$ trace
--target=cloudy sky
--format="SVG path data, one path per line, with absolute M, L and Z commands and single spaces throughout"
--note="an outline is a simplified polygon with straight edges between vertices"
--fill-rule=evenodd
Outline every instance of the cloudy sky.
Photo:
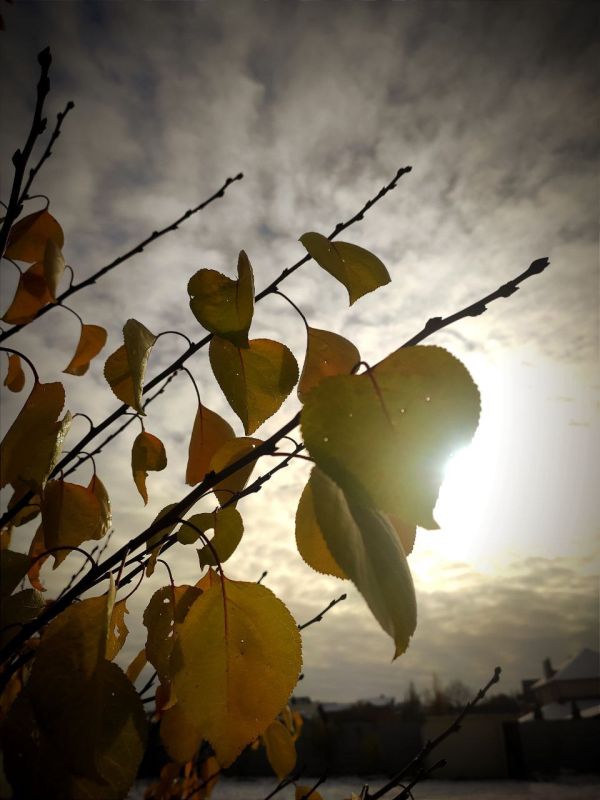
M 597 215 L 598 72 L 594 41 L 598 15 L 592 4 L 572 2 L 418 2 L 207 1 L 203 2 L 22 2 L 6 7 L 2 57 L 3 164 L 26 138 L 37 76 L 36 53 L 49 43 L 54 57 L 48 110 L 52 117 L 71 99 L 76 105 L 34 189 L 47 195 L 65 231 L 65 255 L 78 277 L 86 277 L 130 246 L 213 193 L 228 176 L 245 173 L 224 198 L 71 300 L 81 317 L 108 329 L 109 343 L 84 379 L 62 375 L 71 411 L 85 411 L 98 423 L 118 405 L 102 377 L 103 360 L 121 343 L 121 326 L 132 316 L 156 333 L 174 328 L 196 339 L 204 334 L 188 308 L 187 279 L 202 266 L 233 274 L 241 247 L 253 263 L 258 290 L 305 253 L 297 239 L 307 230 L 326 232 L 353 214 L 403 165 L 414 170 L 342 238 L 371 249 L 387 264 L 393 282 L 348 308 L 345 290 L 311 261 L 281 285 L 314 325 L 341 333 L 356 342 L 364 359 L 372 364 L 418 331 L 429 316 L 447 315 L 520 273 L 533 259 L 548 256 L 552 267 L 478 318 L 462 322 L 431 339 L 464 360 L 482 391 L 483 414 L 473 445 L 450 462 L 436 511 L 440 531 L 419 531 L 411 563 L 417 589 L 419 624 L 407 655 L 390 664 L 393 647 L 352 587 L 308 570 L 294 549 L 294 512 L 308 466 L 299 461 L 240 506 L 247 533 L 226 571 L 234 579 L 254 580 L 267 569 L 266 582 L 302 623 L 344 590 L 350 597 L 304 634 L 304 692 L 319 699 L 344 700 L 387 693 L 401 698 L 410 680 L 426 689 L 434 673 L 478 687 L 498 663 L 504 667 L 503 689 L 514 690 L 523 677 L 537 677 L 546 654 L 558 662 L 585 646 L 598 647 L 598 518 L 599 390 Z M 165 441 L 170 465 L 148 479 L 150 502 L 145 509 L 128 473 L 135 424 L 97 459 L 98 471 L 113 500 L 116 546 L 142 530 L 165 504 L 183 497 L 188 438 L 195 412 L 195 394 L 184 374 L 148 410 L 147 429 Z M 10 341 L 34 359 L 43 381 L 55 380 L 70 359 L 79 333 L 76 318 L 57 308 Z M 280 298 L 271 297 L 258 304 L 251 335 L 281 339 L 303 360 L 304 326 Z M 228 411 L 202 351 L 190 363 L 207 405 L 225 414 L 241 436 L 239 421 Z M 131 599 L 126 660 L 143 644 L 139 617 L 150 592 L 167 580 L 160 571 Z M 148 375 L 156 374 L 186 347 L 182 338 L 163 337 L 152 354 Z M 177 582 L 196 581 L 195 553 L 181 549 L 170 558 Z M 265 438 L 297 411 L 293 397 L 257 434 Z M 1 264 L 3 307 L 9 303 L 18 273 L 8 263 Z M 3 397 L 5 428 L 23 400 Z M 75 555 L 48 580 L 50 588 L 71 573 Z M 79 419 L 71 436 L 74 443 L 87 429 Z M 18 547 L 27 548 L 31 531 L 23 527 Z M 89 464 L 75 478 L 88 483 Z

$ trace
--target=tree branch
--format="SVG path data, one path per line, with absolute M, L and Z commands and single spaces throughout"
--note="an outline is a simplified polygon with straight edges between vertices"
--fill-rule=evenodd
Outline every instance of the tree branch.
M 4 254 L 10 230 L 14 222 L 22 211 L 22 205 L 20 201 L 21 187 L 26 167 L 36 141 L 46 128 L 46 119 L 42 117 L 44 103 L 50 88 L 49 71 L 52 60 L 49 47 L 47 47 L 38 54 L 38 62 L 41 68 L 40 77 L 37 85 L 36 102 L 30 131 L 22 152 L 17 149 L 13 155 L 12 160 L 15 170 L 10 197 L 5 216 L 0 231 L 0 254 Z
M 154 231 L 142 241 L 120 256 L 116 258 L 86 279 L 76 284 L 72 283 L 63 293 L 58 296 L 55 303 L 51 303 L 42 307 L 29 322 L 13 326 L 0 334 L 0 341 L 7 339 L 53 308 L 61 305 L 64 300 L 84 288 L 95 283 L 101 277 L 133 256 L 142 252 L 150 244 L 154 242 L 167 233 L 176 230 L 180 224 L 219 198 L 223 197 L 227 188 L 233 183 L 243 178 L 244 174 L 240 173 L 232 178 L 228 178 L 220 188 L 207 199 L 195 207 L 186 211 L 176 220 L 158 231 Z

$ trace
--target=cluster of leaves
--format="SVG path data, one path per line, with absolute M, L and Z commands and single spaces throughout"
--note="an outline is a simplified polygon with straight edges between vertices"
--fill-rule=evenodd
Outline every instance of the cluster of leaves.
M 269 477 L 268 473 L 249 483 L 257 462 L 299 425 L 303 439 L 280 467 L 305 448 L 314 466 L 297 506 L 295 530 L 299 554 L 316 571 L 352 581 L 394 644 L 394 658 L 405 651 L 416 626 L 416 601 L 408 563 L 417 527 L 436 528 L 433 511 L 448 456 L 471 439 L 479 421 L 480 395 L 464 364 L 442 348 L 433 346 L 400 347 L 374 366 L 363 363 L 356 345 L 334 332 L 310 327 L 304 316 L 308 344 L 301 373 L 292 351 L 280 341 L 250 338 L 256 298 L 252 265 L 245 251 L 240 251 L 235 280 L 212 269 L 200 269 L 187 285 L 191 312 L 206 331 L 212 373 L 246 435 L 238 438 L 229 422 L 200 401 L 190 436 L 185 480 L 193 489 L 182 499 L 163 508 L 149 528 L 99 564 L 80 545 L 105 539 L 112 525 L 108 494 L 96 471 L 87 486 L 65 480 L 63 447 L 72 421 L 61 382 L 41 383 L 33 366 L 34 386 L 1 444 L 0 487 L 13 487 L 2 531 L 0 653 L 4 660 L 1 737 L 6 775 L 17 796 L 123 798 L 133 781 L 145 747 L 147 720 L 135 683 L 148 662 L 156 672 L 155 714 L 170 762 L 149 797 L 208 797 L 220 770 L 232 764 L 246 746 L 263 746 L 274 771 L 281 779 L 294 769 L 301 719 L 287 705 L 302 668 L 300 629 L 282 601 L 263 585 L 229 579 L 222 566 L 241 544 L 245 527 L 237 503 Z M 3 320 L 24 326 L 57 300 L 57 289 L 65 271 L 63 230 L 46 208 L 15 221 L 8 234 L 5 258 L 27 264 Z M 148 500 L 148 473 L 165 469 L 168 457 L 161 439 L 146 430 L 146 373 L 158 336 L 132 318 L 123 325 L 123 343 L 105 361 L 104 374 L 112 392 L 142 423 L 131 452 L 132 479 L 145 504 Z M 137 575 L 150 575 L 171 545 L 197 545 L 198 581 L 193 585 L 168 584 L 154 593 L 143 615 L 147 643 L 124 672 L 114 661 L 128 636 L 126 599 L 116 594 Z M 311 231 L 300 238 L 308 256 L 347 288 L 350 304 L 391 281 L 387 269 L 375 255 L 350 242 L 332 241 L 341 225 L 328 237 Z M 94 566 L 55 600 L 44 601 L 41 567 L 51 557 L 56 568 L 73 551 L 83 552 Z M 105 330 L 82 322 L 80 341 L 65 372 L 81 377 L 105 344 Z M 296 386 L 302 410 L 267 440 L 253 436 L 280 407 Z M 36 518 L 40 520 L 27 554 L 9 548 L 14 530 Z M 5 386 L 16 393 L 26 386 L 19 352 L 10 351 Z M 216 503 L 212 511 L 188 515 L 195 503 L 213 493 Z M 108 579 L 110 588 L 97 597 L 86 593 Z

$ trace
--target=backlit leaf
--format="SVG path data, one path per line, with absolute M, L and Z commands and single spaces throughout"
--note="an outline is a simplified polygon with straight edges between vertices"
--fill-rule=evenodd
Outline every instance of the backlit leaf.
M 467 370 L 459 360 L 440 347 L 418 346 L 397 350 L 365 374 L 332 377 L 313 389 L 306 398 L 301 421 L 304 440 L 310 453 L 320 468 L 338 483 L 354 502 L 390 513 L 408 525 L 417 525 L 427 528 L 437 527 L 432 515 L 446 462 L 452 453 L 469 442 L 477 426 L 480 406 L 478 390 Z
M 337 334 L 327 331 L 309 327 L 307 331 L 307 351 L 303 369 L 298 386 L 298 397 L 302 402 L 308 392 L 326 377 L 341 374 L 350 374 L 352 370 L 360 361 L 360 353 L 352 342 Z
M 234 430 L 224 419 L 215 412 L 200 404 L 197 411 L 191 436 L 186 474 L 186 484 L 194 485 L 202 481 L 209 470 L 212 457 L 224 443 L 235 438 Z
M 28 578 L 33 588 L 41 592 L 45 592 L 46 590 L 41 581 L 39 576 L 43 565 L 50 555 L 41 556 L 46 552 L 46 547 L 44 539 L 44 532 L 43 527 L 39 525 L 31 542 L 28 554 L 31 562 L 31 565 L 28 571 Z
M 210 543 L 210 548 L 206 543 L 198 552 L 201 568 L 218 565 L 214 553 L 218 558 L 219 563 L 225 562 L 233 553 L 241 540 L 243 533 L 243 523 L 241 514 L 232 506 L 225 508 L 212 513 L 203 513 L 192 516 L 189 521 L 192 525 L 182 525 L 177 534 L 179 541 L 185 544 L 194 543 L 198 538 L 198 534 L 194 528 L 199 528 L 203 533 L 214 528 L 214 534 Z
M 0 595 L 5 596 L 10 595 L 27 573 L 30 562 L 30 557 L 26 554 L 4 549 L 0 556 Z
M 200 588 L 187 585 L 173 587 L 169 585 L 161 588 L 154 593 L 143 615 L 143 621 L 148 631 L 146 646 L 146 656 L 148 660 L 155 668 L 162 683 L 168 683 L 171 677 L 170 662 L 171 655 L 177 635 L 177 626 L 182 623 L 192 604 L 203 592 Z
M 11 520 L 11 524 L 15 527 L 20 527 L 35 518 L 40 512 L 41 498 L 39 494 L 35 494 L 29 501 L 27 505 L 15 513 Z M 11 510 L 29 491 L 29 486 L 22 482 L 16 481 L 12 484 L 14 491 L 8 503 L 8 509 Z
M 236 462 L 254 450 L 258 445 L 262 444 L 262 440 L 249 437 L 240 437 L 227 442 L 219 448 L 211 460 L 210 470 L 217 473 Z M 218 500 L 221 505 L 231 500 L 232 496 L 244 488 L 257 462 L 253 461 L 251 463 L 239 469 L 231 475 L 218 483 L 213 490 Z
M 51 302 L 51 296 L 44 275 L 44 263 L 40 261 L 30 266 L 26 271 L 21 274 L 12 303 L 2 317 L 5 322 L 16 325 L 29 323 L 41 308 Z
M 183 712 L 181 704 L 177 703 L 162 714 L 160 722 L 160 736 L 166 750 L 171 759 L 180 764 L 186 763 L 194 758 L 203 740 L 203 734 L 196 724 Z
M 146 543 L 146 549 L 151 555 L 147 562 L 146 569 L 146 575 L 150 576 L 153 574 L 156 562 L 162 548 L 161 540 L 172 532 L 179 522 L 175 522 L 157 531 Z M 166 506 L 157 514 L 152 524 L 156 522 L 166 515 L 177 504 L 173 503 Z
M 298 367 L 292 352 L 281 343 L 267 339 L 250 340 L 248 348 L 242 349 L 219 337 L 213 337 L 209 349 L 210 362 L 215 376 L 231 407 L 241 420 L 247 434 L 252 433 L 267 419 L 278 410 L 298 380 Z
M 126 606 L 125 599 L 113 604 L 107 635 L 106 656 L 107 660 L 112 661 L 121 650 L 126 640 L 129 631 L 125 622 L 125 616 L 128 612 Z
M 98 497 L 90 487 L 86 487 L 61 480 L 52 480 L 47 483 L 44 492 L 41 509 L 46 549 L 61 547 L 77 547 L 85 541 L 101 539 L 105 534 L 107 529 Z M 53 553 L 55 569 L 69 554 L 68 550 L 59 550 Z
M 7 374 L 4 381 L 4 385 L 11 391 L 17 393 L 21 391 L 25 384 L 25 376 L 21 364 L 21 358 L 16 354 L 8 354 L 8 367 Z
M 83 324 L 81 328 L 80 337 L 75 353 L 69 364 L 62 372 L 77 376 L 82 376 L 88 371 L 91 361 L 102 349 L 106 343 L 107 335 L 106 331 L 103 327 L 95 325 Z
M 237 268 L 239 280 L 233 280 L 213 269 L 200 269 L 188 282 L 188 292 L 190 296 L 190 308 L 199 322 L 210 332 L 228 340 L 238 347 L 248 347 L 248 333 L 252 319 L 254 304 L 254 288 L 252 268 L 246 253 L 242 250 L 239 255 Z
M 305 234 L 299 239 L 311 256 L 317 263 L 345 286 L 349 295 L 350 305 L 364 295 L 390 282 L 391 278 L 385 266 L 375 255 L 363 248 L 350 243 L 338 241 L 330 241 L 320 233 L 310 232 Z
M 307 797 L 307 800 L 323 800 L 322 795 L 317 791 L 308 786 L 302 785 L 296 785 L 295 790 L 295 800 L 303 800 Z
M 392 527 L 397 534 L 406 556 L 410 555 L 413 549 L 416 537 L 416 526 L 407 524 L 390 514 L 386 515 Z
M 160 471 L 167 467 L 167 459 L 165 450 L 162 441 L 153 435 L 143 431 L 135 439 L 132 450 L 132 470 L 134 481 L 140 494 L 144 500 L 145 505 L 148 501 L 148 495 L 146 487 L 146 480 L 148 471 Z
M 274 772 L 280 780 L 291 772 L 294 768 L 296 764 L 296 751 L 294 741 L 289 731 L 278 719 L 271 723 L 265 731 L 262 736 L 265 745 L 267 758 Z
M 334 482 L 315 467 L 310 476 L 315 514 L 327 545 L 335 560 L 360 591 L 380 625 L 395 640 L 395 658 L 405 651 L 416 626 L 416 603 L 412 579 L 399 537 L 383 514 L 370 508 L 363 507 L 351 502 Z
M 64 243 L 64 235 L 61 227 L 54 217 L 45 209 L 26 216 L 14 224 L 9 233 L 5 256 L 11 259 L 33 263 L 43 261 L 47 243 L 50 239 L 61 249 Z
M 135 683 L 141 672 L 147 663 L 146 651 L 144 646 L 138 653 L 131 662 L 127 668 L 125 674 L 132 683 Z
M 43 263 L 45 280 L 52 302 L 56 302 L 56 298 L 58 286 L 65 269 L 65 261 L 60 247 L 53 239 L 48 239 L 46 244 Z
M 310 479 L 304 489 L 300 498 L 296 514 L 295 525 L 296 542 L 299 553 L 307 564 L 318 572 L 344 579 L 346 575 L 333 557 L 327 545 L 315 515 Z
M 9 483 L 14 484 L 20 481 L 34 487 L 42 485 L 55 464 L 62 447 L 62 443 L 71 420 L 68 412 L 63 421 L 58 421 L 58 416 L 64 404 L 65 394 L 61 383 L 55 382 L 46 384 L 36 383 L 25 403 L 0 445 L 0 489 Z
M 301 666 L 301 644 L 297 626 L 286 607 L 264 586 L 254 583 L 236 582 L 224 579 L 225 596 L 220 581 L 205 592 L 194 602 L 179 630 L 179 637 L 171 659 L 175 691 L 183 713 L 200 729 L 213 748 L 218 761 L 224 767 L 229 766 L 245 746 L 262 734 L 288 699 L 297 681 Z
M 112 390 L 121 401 L 131 406 L 140 414 L 144 415 L 142 400 L 143 382 L 149 354 L 156 340 L 156 336 L 149 331 L 146 327 L 134 319 L 129 319 L 123 328 L 124 344 L 108 357 L 104 370 L 104 374 Z

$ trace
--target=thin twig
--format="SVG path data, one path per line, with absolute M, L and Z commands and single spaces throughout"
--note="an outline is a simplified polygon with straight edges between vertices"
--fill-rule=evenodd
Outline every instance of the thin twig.
M 332 608 L 339 603 L 347 598 L 347 595 L 344 593 L 339 597 L 331 601 L 327 607 L 323 609 L 320 613 L 306 622 L 298 626 L 298 630 L 302 630 L 308 627 L 313 624 L 321 621 L 326 613 Z
M 37 60 L 41 68 L 40 75 L 36 89 L 36 102 L 30 131 L 22 151 L 17 149 L 13 155 L 12 160 L 15 170 L 11 192 L 4 219 L 0 231 L 0 255 L 4 254 L 10 230 L 14 222 L 22 211 L 22 204 L 20 200 L 22 183 L 26 167 L 37 138 L 44 132 L 46 125 L 46 119 L 42 117 L 44 103 L 50 88 L 49 71 L 52 60 L 49 47 L 47 47 L 38 54 Z
M 127 412 L 129 405 L 122 404 L 77 443 L 68 457 L 63 457 L 53 470 L 50 477 L 65 469 L 78 450 L 86 449 L 87 444 Z M 356 222 L 363 219 L 364 214 L 376 203 L 397 186 L 399 179 L 413 169 L 409 166 L 399 169 L 391 181 L 387 184 L 372 198 L 366 202 L 360 211 L 343 223 L 338 223 L 328 237 L 331 241 L 339 233 Z M 181 368 L 191 356 L 209 343 L 213 337 L 211 333 L 193 345 L 160 373 L 144 385 L 143 392 L 145 394 Z M 278 288 L 278 284 L 304 264 L 311 260 L 311 256 L 307 255 L 290 267 L 286 268 L 275 280 L 255 297 L 255 301 L 259 301 L 266 296 L 275 292 Z M 30 499 L 26 493 L 20 501 L 0 518 L 0 526 L 4 526 Z M 147 399 L 144 408 L 154 399 L 155 395 Z M 105 440 L 105 444 L 115 437 L 112 436 Z
M 142 241 L 126 252 L 95 272 L 89 277 L 76 284 L 72 283 L 65 291 L 56 298 L 56 303 L 43 306 L 36 313 L 27 323 L 16 325 L 0 334 L 0 341 L 8 338 L 36 319 L 42 316 L 55 306 L 59 305 L 67 298 L 86 287 L 95 284 L 98 279 L 130 258 L 144 251 L 145 247 L 154 242 L 167 233 L 176 230 L 180 224 L 218 199 L 224 196 L 226 189 L 233 183 L 242 179 L 244 174 L 240 173 L 234 177 L 227 179 L 220 189 L 215 192 L 207 199 L 195 207 L 188 210 L 173 222 L 161 229 L 153 232 Z
M 460 729 L 460 724 L 467 714 L 483 699 L 490 688 L 500 680 L 501 668 L 496 667 L 492 676 L 488 682 L 462 710 L 451 724 L 435 738 L 427 741 L 420 751 L 403 769 L 396 774 L 382 787 L 376 792 L 369 796 L 369 800 L 377 800 L 396 787 L 403 777 L 421 768 L 428 755 L 442 742 Z
M 25 200 L 29 199 L 28 193 L 35 178 L 39 172 L 44 162 L 49 158 L 52 153 L 51 149 L 61 132 L 61 127 L 64 120 L 67 115 L 74 107 L 74 103 L 69 100 L 63 112 L 57 113 L 57 121 L 55 127 L 43 154 L 38 162 L 29 172 L 29 176 L 22 191 L 18 202 L 22 205 Z

